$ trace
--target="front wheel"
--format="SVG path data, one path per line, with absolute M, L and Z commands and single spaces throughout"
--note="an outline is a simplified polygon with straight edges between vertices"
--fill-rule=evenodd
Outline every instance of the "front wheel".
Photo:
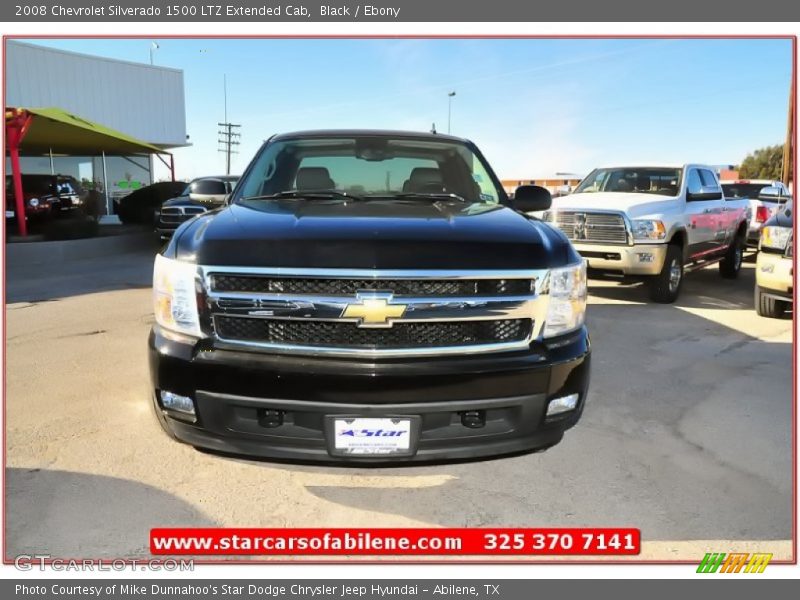
M 731 244 L 726 253 L 724 258 L 719 262 L 719 270 L 721 277 L 728 279 L 733 279 L 737 278 L 741 268 L 743 258 L 744 246 L 743 239 L 737 236 Z
M 676 245 L 668 245 L 664 263 L 661 271 L 658 275 L 652 276 L 649 283 L 650 287 L 650 297 L 654 302 L 661 303 L 672 303 L 678 298 L 683 279 L 684 272 L 683 267 L 683 256 L 682 249 Z
M 781 318 L 791 307 L 791 303 L 788 301 L 781 300 L 772 296 L 765 294 L 757 284 L 754 290 L 754 303 L 757 314 L 764 317 L 773 318 Z

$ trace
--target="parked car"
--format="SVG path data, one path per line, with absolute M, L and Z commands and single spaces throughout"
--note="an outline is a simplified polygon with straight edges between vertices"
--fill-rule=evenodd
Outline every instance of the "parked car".
M 761 231 L 758 256 L 756 266 L 756 280 L 754 292 L 754 302 L 757 313 L 762 316 L 776 318 L 782 316 L 792 308 L 793 294 L 793 231 L 792 210 L 793 202 L 789 201 L 780 207 L 776 214 L 767 221 Z
M 468 140 L 437 134 L 371 131 L 316 131 L 272 136 L 258 152 L 225 206 L 182 223 L 154 262 L 155 323 L 148 342 L 153 406 L 163 429 L 172 437 L 192 445 L 218 451 L 266 457 L 333 462 L 407 462 L 470 458 L 541 449 L 557 444 L 581 416 L 589 383 L 590 349 L 584 318 L 586 303 L 585 263 L 562 234 L 524 213 L 549 207 L 550 192 L 537 186 L 517 187 L 513 206 L 480 151 Z
M 750 204 L 751 216 L 748 228 L 747 242 L 749 246 L 757 247 L 759 242 L 761 229 L 766 221 L 776 214 L 781 205 L 790 198 L 790 193 L 784 184 L 780 181 L 751 179 L 749 180 L 721 181 L 723 192 L 726 198 L 739 199 L 748 199 Z
M 711 168 L 703 165 L 689 164 L 682 166 L 627 166 L 596 169 L 583 180 L 573 194 L 556 199 L 545 217 L 572 241 L 576 249 L 588 262 L 590 269 L 647 278 L 651 300 L 662 303 L 673 303 L 679 296 L 684 272 L 718 262 L 721 276 L 736 278 L 741 266 L 750 212 L 748 200 L 725 198 L 716 175 Z
M 228 176 L 203 177 L 195 179 L 188 184 L 179 196 L 166 201 L 156 212 L 155 219 L 157 232 L 163 240 L 169 238 L 180 224 L 197 215 L 222 206 L 226 197 L 233 191 L 239 176 Z
M 115 202 L 115 211 L 121 221 L 127 224 L 142 224 L 151 226 L 154 222 L 156 212 L 164 202 L 180 194 L 186 186 L 186 182 L 176 181 L 166 181 L 152 184 L 134 191 Z
M 32 222 L 40 222 L 52 217 L 60 211 L 61 204 L 56 187 L 56 176 L 50 175 L 28 174 L 22 174 L 23 200 L 26 219 Z M 5 215 L 7 220 L 16 218 L 16 195 L 14 189 L 12 175 L 7 175 L 5 183 L 6 195 L 6 210 Z

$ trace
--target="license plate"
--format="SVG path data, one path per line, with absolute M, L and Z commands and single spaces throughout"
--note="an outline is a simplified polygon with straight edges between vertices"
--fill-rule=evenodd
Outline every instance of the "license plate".
M 409 455 L 414 454 L 415 436 L 415 419 L 407 417 L 376 418 L 356 417 L 332 417 L 332 427 L 328 430 L 332 437 L 331 452 L 338 455 L 357 456 Z

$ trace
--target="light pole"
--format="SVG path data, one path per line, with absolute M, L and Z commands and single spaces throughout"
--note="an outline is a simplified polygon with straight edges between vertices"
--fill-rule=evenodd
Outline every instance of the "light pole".
M 154 41 L 152 41 L 150 47 L 149 51 L 150 59 L 150 64 L 153 65 L 154 63 L 154 51 L 159 49 L 160 47 L 158 43 Z
M 448 93 L 448 134 L 452 133 L 451 132 L 451 118 L 452 98 L 456 95 L 456 91 L 452 91 Z

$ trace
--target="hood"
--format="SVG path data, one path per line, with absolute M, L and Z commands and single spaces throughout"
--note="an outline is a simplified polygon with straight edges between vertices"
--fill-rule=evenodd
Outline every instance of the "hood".
M 195 219 L 179 229 L 165 254 L 207 265 L 306 268 L 415 269 L 507 269 L 546 268 L 562 265 L 579 259 L 563 235 L 545 224 L 500 205 L 441 203 L 396 200 L 360 202 L 287 200 L 256 203 L 252 206 L 234 204 Z
M 657 213 L 663 213 L 679 206 L 678 198 L 644 193 L 610 192 L 596 192 L 594 193 L 580 193 L 554 198 L 552 204 L 552 210 L 570 210 L 577 209 L 589 211 L 593 209 L 624 211 L 630 218 L 644 217 Z

